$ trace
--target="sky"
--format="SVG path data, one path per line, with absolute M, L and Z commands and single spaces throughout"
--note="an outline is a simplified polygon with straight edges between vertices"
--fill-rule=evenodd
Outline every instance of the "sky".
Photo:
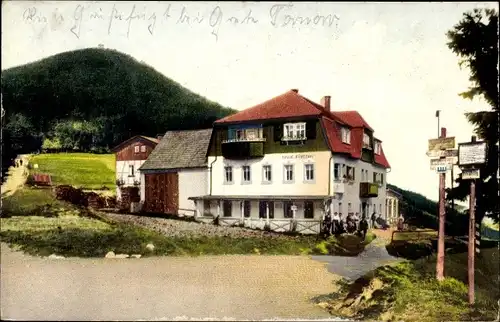
M 458 96 L 469 87 L 469 70 L 459 68 L 459 59 L 447 46 L 446 32 L 459 22 L 464 12 L 477 8 L 499 8 L 496 2 L 428 3 L 402 3 L 222 2 L 166 2 L 2 1 L 2 69 L 25 64 L 62 52 L 102 45 L 130 55 L 193 91 L 223 105 L 239 110 L 250 107 L 292 89 L 298 89 L 300 94 L 318 103 L 324 95 L 330 95 L 332 111 L 358 110 L 375 132 L 375 136 L 383 141 L 383 149 L 391 165 L 387 178 L 389 183 L 420 193 L 433 200 L 438 200 L 438 175 L 430 169 L 430 161 L 426 154 L 429 139 L 436 138 L 438 134 L 436 110 L 441 110 L 440 126 L 447 128 L 448 136 L 456 136 L 456 143 L 469 141 L 474 128 L 465 120 L 464 113 L 491 109 L 481 98 L 470 101 Z M 447 187 L 451 180 L 447 173 Z

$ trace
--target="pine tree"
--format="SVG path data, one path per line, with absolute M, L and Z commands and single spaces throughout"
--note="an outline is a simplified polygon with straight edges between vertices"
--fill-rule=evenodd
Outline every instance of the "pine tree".
M 493 9 L 474 9 L 473 11 L 464 13 L 462 20 L 447 33 L 449 41 L 447 45 L 460 59 L 459 63 L 460 67 L 465 66 L 469 69 L 471 85 L 468 90 L 459 94 L 466 99 L 482 98 L 491 106 L 492 110 L 464 114 L 469 122 L 474 125 L 474 131 L 479 140 L 483 140 L 488 144 L 487 163 L 480 168 L 481 174 L 476 185 L 476 216 L 479 223 L 486 216 L 491 217 L 494 221 L 499 222 L 499 190 L 498 181 L 499 151 L 498 147 L 499 139 L 498 79 L 498 12 Z M 460 175 L 457 180 L 458 186 L 448 190 L 447 199 L 465 200 L 469 193 L 469 181 L 463 181 Z

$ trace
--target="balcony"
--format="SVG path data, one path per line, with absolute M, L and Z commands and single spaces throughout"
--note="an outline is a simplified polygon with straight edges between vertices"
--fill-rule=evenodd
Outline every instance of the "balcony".
M 264 156 L 264 140 L 260 141 L 251 140 L 253 141 L 243 140 L 226 140 L 221 146 L 222 157 L 229 159 L 246 159 L 259 158 Z
M 343 182 L 339 181 L 334 181 L 333 186 L 333 193 L 338 194 L 343 194 L 345 191 L 345 184 Z
M 378 189 L 379 187 L 377 183 L 363 182 L 361 182 L 360 185 L 360 197 L 363 198 L 368 198 L 377 197 L 378 195 Z

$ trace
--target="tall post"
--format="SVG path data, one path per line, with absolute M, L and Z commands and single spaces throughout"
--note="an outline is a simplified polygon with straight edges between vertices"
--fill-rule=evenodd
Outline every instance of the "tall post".
M 469 300 L 469 304 L 474 304 L 475 300 L 474 284 L 475 262 L 474 264 L 475 256 L 475 180 L 471 180 L 470 188 L 469 209 L 470 214 L 469 225 L 469 231 L 468 254 L 468 285 L 469 287 L 468 292 Z
M 445 185 L 446 173 L 439 173 L 439 221 L 438 244 L 438 248 L 436 268 L 436 278 L 439 282 L 444 279 L 444 268 L 445 246 Z M 446 128 L 441 128 L 440 138 L 446 137 Z M 438 112 L 436 116 L 439 116 Z

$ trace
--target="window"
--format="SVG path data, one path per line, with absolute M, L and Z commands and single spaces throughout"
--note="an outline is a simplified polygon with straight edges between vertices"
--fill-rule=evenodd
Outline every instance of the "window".
M 243 211 L 244 217 L 250 217 L 251 211 L 251 205 L 250 201 L 247 200 L 243 202 Z
M 314 181 L 314 165 L 312 164 L 305 164 L 304 167 L 305 181 Z
M 372 182 L 376 183 L 383 184 L 383 174 L 381 173 L 375 173 L 374 171 L 373 176 L 374 181 Z
M 348 203 L 348 213 L 352 212 L 352 203 Z
M 233 176 L 232 167 L 230 166 L 226 166 L 224 169 L 225 173 L 223 174 L 225 175 L 224 177 L 225 183 L 232 183 L 233 181 Z
M 376 183 L 379 181 L 378 178 L 378 173 L 374 172 L 373 173 L 373 182 Z
M 242 167 L 243 179 L 243 183 L 247 183 L 251 182 L 251 177 L 250 166 L 244 166 Z
M 226 217 L 231 217 L 232 215 L 232 202 L 227 200 L 224 200 L 223 203 L 223 216 Z
M 134 151 L 135 153 L 139 153 L 139 151 L 140 147 L 138 145 L 134 147 Z
M 383 184 L 384 182 L 384 175 L 382 172 L 380 175 L 380 183 Z
M 379 204 L 379 214 L 382 214 L 382 204 Z
M 370 136 L 368 134 L 364 133 L 363 134 L 363 148 L 371 148 L 370 141 Z
M 129 165 L 129 177 L 133 177 L 135 176 L 134 169 L 134 165 Z
M 341 176 L 341 165 L 342 164 L 336 163 L 334 165 L 334 180 L 340 180 Z
M 140 151 L 142 152 L 146 152 L 146 147 L 147 146 L 143 145 L 141 146 L 140 147 Z
M 293 165 L 285 165 L 284 168 L 284 181 L 287 182 L 293 182 L 294 178 L 294 169 Z
M 274 202 L 270 201 L 260 201 L 259 204 L 259 218 L 266 218 L 267 206 L 269 207 L 269 217 L 270 219 L 274 218 Z
M 314 218 L 314 205 L 312 201 L 305 201 L 304 204 L 304 218 L 306 218 L 310 219 Z
M 343 209 L 342 208 L 342 204 L 343 203 L 339 202 L 338 207 L 339 213 L 342 214 Z
M 342 127 L 341 129 L 341 133 L 342 141 L 343 143 L 350 144 L 351 142 L 351 136 L 350 129 L 346 128 L 347 127 Z
M 380 155 L 381 153 L 381 142 L 377 141 L 375 143 L 375 148 L 374 150 L 375 154 Z
M 210 200 L 204 200 L 203 203 L 203 214 L 206 215 L 210 215 L 211 213 L 211 207 Z
M 272 165 L 264 165 L 263 168 L 263 181 L 266 182 L 270 182 L 272 181 L 271 166 Z
M 288 124 L 284 124 L 283 133 L 283 139 L 284 141 L 289 140 L 306 140 L 306 123 L 286 123 Z
M 351 180 L 349 181 L 354 181 L 355 179 L 355 168 L 350 166 L 347 166 L 346 169 L 347 170 L 346 173 L 346 179 Z
M 289 202 L 284 202 L 284 209 L 283 207 L 284 213 L 284 218 L 293 218 L 293 213 L 291 208 L 293 204 L 291 203 L 293 202 L 287 201 Z

